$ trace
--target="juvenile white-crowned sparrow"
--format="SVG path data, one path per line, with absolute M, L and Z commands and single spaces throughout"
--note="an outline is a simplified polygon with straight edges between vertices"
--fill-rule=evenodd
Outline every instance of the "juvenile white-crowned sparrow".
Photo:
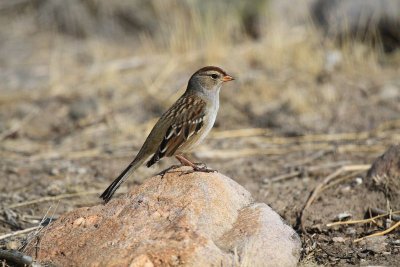
M 110 200 L 115 192 L 125 179 L 147 160 L 146 166 L 149 167 L 164 157 L 169 157 L 174 156 L 184 165 L 191 166 L 195 169 L 198 169 L 196 165 L 181 155 L 188 152 L 201 142 L 202 142 L 213 126 L 216 118 L 219 107 L 219 94 L 222 84 L 229 81 L 234 80 L 234 78 L 218 67 L 212 66 L 207 66 L 196 71 L 191 77 L 189 81 L 185 92 L 161 117 L 155 125 L 138 153 L 134 159 L 128 166 L 110 185 L 103 193 L 100 197 L 106 202 Z

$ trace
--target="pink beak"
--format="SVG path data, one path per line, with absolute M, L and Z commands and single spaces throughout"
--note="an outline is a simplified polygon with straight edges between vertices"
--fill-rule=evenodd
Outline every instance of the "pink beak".
M 235 80 L 232 76 L 228 75 L 225 75 L 222 79 L 223 82 L 227 82 L 230 81 Z

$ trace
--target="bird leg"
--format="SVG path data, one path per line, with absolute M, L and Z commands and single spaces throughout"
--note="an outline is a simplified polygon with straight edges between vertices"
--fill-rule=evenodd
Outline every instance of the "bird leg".
M 183 166 L 189 166 L 193 168 L 194 168 L 197 166 L 189 160 L 187 159 L 182 155 L 175 155 L 175 157 L 182 165 Z
M 193 168 L 193 169 L 197 168 L 196 163 L 192 163 L 191 161 L 187 159 L 183 156 L 175 155 L 176 159 L 182 164 L 180 165 L 173 165 L 162 171 L 156 174 L 161 176 L 161 179 L 163 179 L 164 175 L 171 170 L 178 168 L 182 166 L 189 166 Z
M 210 169 L 203 163 L 194 163 L 189 160 L 182 155 L 175 155 L 176 159 L 184 166 L 189 166 L 193 168 L 193 171 L 206 172 L 215 172 L 215 170 Z M 190 173 L 189 171 L 188 173 Z

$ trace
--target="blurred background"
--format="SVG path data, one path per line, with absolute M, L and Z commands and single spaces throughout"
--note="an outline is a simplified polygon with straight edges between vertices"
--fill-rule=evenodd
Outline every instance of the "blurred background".
M 36 225 L 49 212 L 54 218 L 68 210 L 99 203 L 98 196 L 135 155 L 158 117 L 184 92 L 189 76 L 199 68 L 208 65 L 218 65 L 236 78 L 235 82 L 227 84 L 221 92 L 221 106 L 216 124 L 208 139 L 192 156 L 238 181 L 258 199 L 270 205 L 294 227 L 298 214 L 312 189 L 323 177 L 342 164 L 367 164 L 384 152 L 388 146 L 400 142 L 400 0 L 278 0 L 230 1 L 190 0 L 180 1 L 166 0 L 1 0 L 0 8 L 0 201 L 3 205 L 0 216 L 0 233 L 6 233 Z M 333 198 L 328 203 L 321 201 L 316 207 L 320 212 L 308 221 L 312 225 L 331 220 L 351 202 L 354 215 L 362 216 L 363 207 L 371 194 L 350 182 L 344 190 L 340 187 L 330 189 L 325 196 Z M 142 168 L 122 187 L 122 192 L 176 162 L 170 158 L 149 169 Z M 328 264 L 331 259 L 323 251 L 312 251 L 303 258 Z M 0 241 L 1 248 L 18 248 L 24 244 L 24 236 Z M 290 179 L 272 179 L 294 171 L 299 172 Z M 311 173 L 303 171 L 310 167 L 331 164 Z M 371 202 L 387 203 L 372 196 Z

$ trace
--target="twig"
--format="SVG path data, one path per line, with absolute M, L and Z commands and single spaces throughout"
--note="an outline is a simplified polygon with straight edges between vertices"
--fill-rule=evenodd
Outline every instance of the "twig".
M 384 217 L 389 216 L 393 214 L 400 214 L 400 211 L 395 211 L 397 212 L 387 213 L 379 215 L 366 219 L 356 220 L 342 221 L 330 223 L 325 226 L 330 227 L 331 227 L 339 225 L 359 224 L 363 224 L 367 223 L 372 222 L 377 219 Z
M 88 191 L 75 193 L 67 194 L 63 194 L 55 196 L 48 197 L 44 197 L 28 201 L 12 204 L 6 207 L 10 209 L 20 207 L 34 204 L 48 201 L 52 201 L 57 200 L 74 197 L 83 195 L 87 195 L 98 194 L 102 192 L 102 190 L 96 190 L 94 191 Z
M 293 162 L 289 164 L 285 165 L 285 167 L 289 168 L 293 167 L 300 166 L 307 164 L 316 160 L 320 158 L 329 153 L 333 152 L 333 150 L 323 150 L 319 151 L 316 151 L 318 152 L 314 153 L 310 156 L 300 160 L 296 162 Z
M 371 165 L 350 165 L 348 166 L 344 166 L 337 170 L 333 173 L 327 176 L 322 183 L 321 183 L 314 189 L 305 206 L 305 208 L 307 208 L 311 205 L 314 200 L 318 195 L 321 189 L 331 181 L 337 177 L 344 172 L 352 171 L 356 171 L 367 170 L 369 169 Z
M 373 234 L 356 239 L 353 241 L 354 243 L 358 242 L 367 238 L 378 236 L 382 236 L 388 233 L 389 233 L 395 229 L 399 227 L 400 227 L 400 221 L 398 222 L 389 228 L 383 231 L 379 232 L 377 232 Z
M 132 69 L 135 69 L 145 65 L 145 64 L 150 61 L 148 57 L 132 57 L 130 58 L 120 59 L 105 63 L 106 64 L 97 65 L 90 70 L 89 75 L 91 76 L 95 76 L 103 74 L 104 72 L 108 72 L 112 71 L 117 72 L 124 71 Z
M 356 171 L 367 170 L 369 169 L 371 165 L 347 165 L 349 166 L 344 166 L 334 172 L 326 177 L 323 181 L 323 182 L 317 185 L 310 195 L 304 207 L 301 212 L 300 217 L 300 224 L 302 229 L 305 234 L 306 232 L 304 226 L 303 219 L 304 221 L 304 215 L 305 211 L 312 203 L 317 197 L 322 190 L 325 185 L 326 185 L 340 175 L 345 172 L 352 171 Z
M 284 174 L 283 174 L 270 178 L 265 178 L 263 181 L 263 183 L 267 183 L 276 182 L 283 180 L 284 180 L 296 177 L 300 175 L 302 173 L 299 171 L 293 171 L 295 172 L 291 172 Z
M 400 221 L 400 216 L 394 214 L 400 213 L 400 211 L 396 212 L 390 212 L 388 213 L 387 211 L 377 208 L 371 208 L 369 209 L 372 214 L 377 215 L 389 214 L 390 215 L 392 220 L 396 221 Z
M 261 128 L 249 128 L 247 129 L 242 129 L 232 130 L 220 131 L 212 132 L 208 138 L 217 139 L 233 138 L 244 137 L 259 136 L 267 134 L 271 132 L 267 129 Z
M 38 154 L 29 158 L 29 161 L 32 162 L 40 160 L 44 160 L 60 158 L 76 159 L 85 158 L 95 158 L 103 154 L 101 150 L 98 148 L 94 148 L 94 149 L 75 151 L 69 151 L 62 153 L 61 151 L 57 152 L 53 151 L 54 152 L 48 152 L 40 154 Z
M 0 236 L 0 240 L 2 240 L 10 237 L 19 235 L 28 233 L 32 231 L 34 231 L 42 227 L 41 225 L 37 226 L 36 226 L 21 230 L 6 234 Z
M 294 142 L 294 141 L 299 142 L 332 142 L 330 141 L 356 140 L 365 139 L 372 136 L 374 132 L 367 131 L 361 132 L 329 134 L 314 134 L 297 136 L 285 137 L 264 137 L 263 139 L 271 143 L 278 143 L 282 144 Z
M 36 255 L 35 258 L 37 258 L 39 245 L 40 241 L 39 233 L 43 230 L 44 230 L 43 236 L 44 235 L 48 228 L 44 226 L 46 226 L 52 222 L 53 221 L 60 201 L 58 201 L 53 211 L 49 221 L 47 220 L 49 219 L 47 216 L 51 210 L 53 206 L 51 205 L 48 209 L 45 214 L 42 218 L 39 224 L 42 227 L 37 230 L 32 234 L 29 234 L 26 239 L 26 243 L 24 245 L 20 250 L 23 252 L 27 249 L 34 239 L 36 239 L 38 243 L 35 247 L 35 251 Z
M 351 164 L 351 162 L 349 161 L 339 161 L 337 162 L 332 162 L 318 165 L 307 167 L 307 171 L 309 172 L 313 172 L 318 171 L 324 169 L 326 169 L 338 167 L 342 167 L 342 166 L 347 164 Z
M 0 141 L 1 141 L 7 138 L 16 133 L 28 122 L 37 114 L 39 110 L 35 109 L 34 109 L 21 120 L 20 122 L 9 129 L 1 133 L 0 134 Z
M 279 147 L 269 148 L 252 148 L 238 149 L 216 150 L 200 151 L 196 152 L 197 156 L 205 158 L 214 158 L 229 159 L 233 158 L 254 156 L 263 155 L 283 155 L 298 152 L 304 151 L 327 150 L 332 149 L 332 146 L 328 144 L 313 144 L 312 146 L 308 145 L 297 145 L 296 147 L 288 148 Z
M 344 181 L 348 179 L 358 175 L 364 172 L 366 170 L 360 170 L 362 171 L 355 172 L 338 179 L 335 181 L 329 184 L 324 186 L 321 190 L 322 191 L 323 191 L 336 185 L 343 182 Z

